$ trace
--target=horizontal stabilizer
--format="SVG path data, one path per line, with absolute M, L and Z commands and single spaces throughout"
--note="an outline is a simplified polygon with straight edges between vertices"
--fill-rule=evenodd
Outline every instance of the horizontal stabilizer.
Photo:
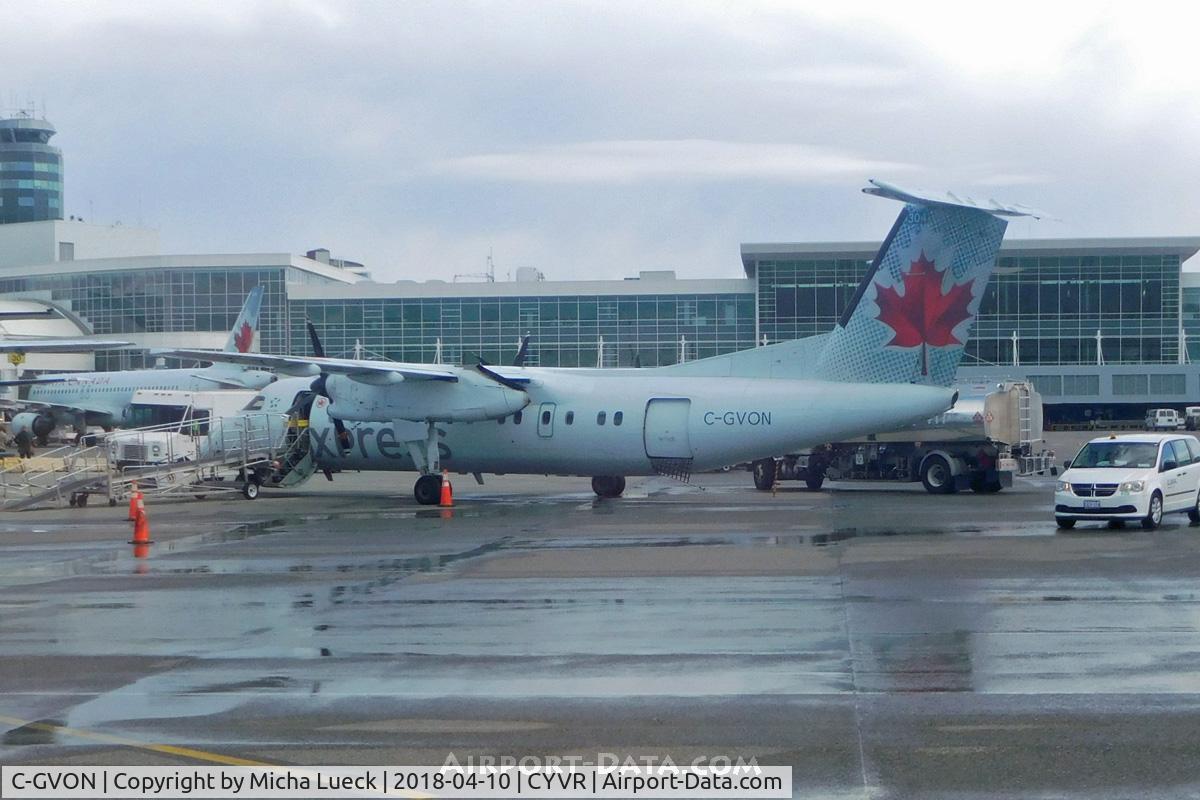
M 1027 216 L 1039 219 L 1047 218 L 1046 213 L 1018 204 L 1003 204 L 993 199 L 979 201 L 968 196 L 959 196 L 952 192 L 931 192 L 920 190 L 906 190 L 889 183 L 869 178 L 871 186 L 863 189 L 863 193 L 920 205 L 942 205 L 973 209 L 1003 216 Z

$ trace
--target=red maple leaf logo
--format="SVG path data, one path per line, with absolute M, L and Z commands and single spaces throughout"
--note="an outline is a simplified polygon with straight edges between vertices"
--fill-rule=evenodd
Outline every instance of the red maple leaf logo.
M 896 288 L 877 285 L 876 301 L 880 309 L 878 319 L 893 330 L 893 336 L 885 345 L 900 347 L 922 347 L 923 374 L 927 374 L 925 351 L 926 346 L 939 347 L 964 344 L 953 333 L 954 327 L 971 317 L 968 306 L 974 296 L 971 282 L 952 285 L 946 293 L 941 292 L 944 273 L 938 271 L 933 261 L 929 260 L 922 251 L 918 259 L 912 263 L 903 280 L 904 295 L 900 294 Z
M 253 341 L 254 331 L 248 322 L 243 322 L 240 328 L 235 331 L 234 336 L 235 347 L 239 353 L 248 353 Z

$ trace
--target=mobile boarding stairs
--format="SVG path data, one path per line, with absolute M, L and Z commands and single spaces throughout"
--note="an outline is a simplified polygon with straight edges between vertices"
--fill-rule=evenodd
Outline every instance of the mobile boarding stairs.
M 61 447 L 25 459 L 6 457 L 0 465 L 0 510 L 19 510 L 66 503 L 73 507 L 85 507 L 90 497 L 103 496 L 111 506 L 128 499 L 136 488 L 147 497 L 192 495 L 200 499 L 211 493 L 239 491 L 250 500 L 256 498 L 262 486 L 291 486 L 303 482 L 314 470 L 306 420 L 277 414 L 252 412 L 210 420 L 177 422 L 84 437 L 86 444 Z

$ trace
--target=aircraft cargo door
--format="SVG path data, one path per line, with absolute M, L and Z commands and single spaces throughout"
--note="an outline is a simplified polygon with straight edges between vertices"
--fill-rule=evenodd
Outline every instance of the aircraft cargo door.
M 681 398 L 650 399 L 646 409 L 644 432 L 645 450 L 655 470 L 661 474 L 687 481 L 690 476 L 692 453 L 688 431 L 688 419 L 690 411 L 690 399 Z

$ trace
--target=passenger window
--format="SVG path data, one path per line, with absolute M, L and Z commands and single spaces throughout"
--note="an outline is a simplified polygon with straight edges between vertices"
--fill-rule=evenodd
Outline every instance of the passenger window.
M 614 426 L 621 426 L 623 419 L 623 412 L 619 411 L 614 413 L 613 418 L 613 422 Z
M 597 414 L 597 425 L 602 426 L 605 424 L 606 418 L 606 412 L 602 411 Z
M 551 412 L 548 410 L 542 412 L 541 420 L 541 424 L 544 426 L 549 425 L 551 420 Z
M 1191 456 L 1191 460 L 1194 462 L 1200 461 L 1200 443 L 1195 439 L 1190 438 L 1184 440 L 1189 450 Z
M 517 425 L 521 424 L 523 416 L 522 411 L 516 411 L 513 416 L 513 422 Z
M 565 416 L 564 421 L 566 425 L 572 425 L 574 420 L 574 411 L 568 411 Z
M 1183 440 L 1176 440 L 1172 442 L 1176 463 L 1181 467 L 1190 464 L 1192 459 Z

